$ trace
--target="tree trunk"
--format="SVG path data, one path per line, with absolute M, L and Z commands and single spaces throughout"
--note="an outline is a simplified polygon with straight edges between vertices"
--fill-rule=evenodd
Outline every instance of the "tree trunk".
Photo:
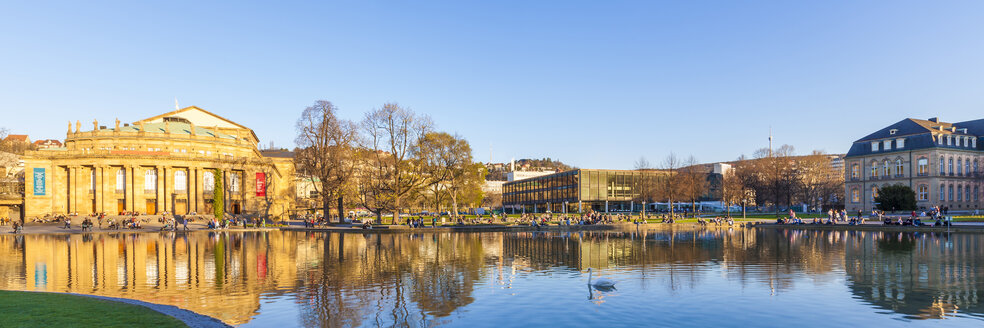
M 343 200 L 343 196 L 339 196 L 337 200 L 337 207 L 339 215 L 339 223 L 341 223 L 345 220 L 342 219 L 345 217 L 344 211 Z
M 401 204 L 400 200 L 401 200 L 399 196 L 396 196 L 394 200 L 394 206 L 393 215 L 391 220 L 391 224 L 396 224 L 396 222 L 399 222 L 400 218 L 400 208 L 401 208 L 400 204 Z
M 331 199 L 328 197 L 323 197 L 323 214 L 326 220 L 330 217 L 330 203 Z
M 668 202 L 671 218 L 674 216 L 674 209 L 672 197 L 669 198 Z
M 454 212 L 453 215 L 453 217 L 457 218 L 458 212 L 457 198 L 456 195 L 453 194 L 449 197 L 451 197 L 452 203 L 452 208 Z

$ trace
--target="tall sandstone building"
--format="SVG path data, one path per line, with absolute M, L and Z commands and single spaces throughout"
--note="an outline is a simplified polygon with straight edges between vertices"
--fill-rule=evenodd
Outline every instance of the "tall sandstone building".
M 984 134 L 984 119 L 953 123 L 942 122 L 937 117 L 926 120 L 908 118 L 888 126 L 854 142 L 845 159 L 845 208 L 850 211 L 869 211 L 877 205 L 874 200 L 881 188 L 892 185 L 902 185 L 910 187 L 916 194 L 917 208 L 928 209 L 934 206 L 946 207 L 953 211 L 978 210 L 982 204 L 981 186 L 984 181 L 980 166 L 984 149 L 984 145 L 978 141 Z
M 82 214 L 97 213 L 116 214 L 126 212 L 149 214 L 171 213 L 176 214 L 211 213 L 216 180 L 222 178 L 226 214 L 264 215 L 268 212 L 273 217 L 282 217 L 288 213 L 292 204 L 291 188 L 294 166 L 292 158 L 264 157 L 258 148 L 258 139 L 251 129 L 197 107 L 192 106 L 120 126 L 118 119 L 112 127 L 101 126 L 93 121 L 91 131 L 82 131 L 81 122 L 69 123 L 64 147 L 27 152 L 25 156 L 25 217 L 30 218 L 47 214 L 76 213 Z

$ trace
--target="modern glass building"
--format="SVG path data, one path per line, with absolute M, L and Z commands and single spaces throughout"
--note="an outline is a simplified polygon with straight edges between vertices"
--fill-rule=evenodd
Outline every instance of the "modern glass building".
M 591 210 L 598 212 L 622 212 L 643 210 L 640 194 L 643 190 L 652 190 L 657 180 L 665 175 L 659 171 L 607 170 L 590 169 L 577 169 L 528 179 L 507 182 L 503 186 L 503 207 L 507 213 L 543 213 L 547 212 L 558 213 L 576 213 Z

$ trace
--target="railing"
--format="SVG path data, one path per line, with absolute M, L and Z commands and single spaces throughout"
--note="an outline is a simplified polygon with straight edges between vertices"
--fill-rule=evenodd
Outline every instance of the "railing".
M 0 182 L 0 198 L 5 199 L 18 199 L 24 197 L 24 189 L 25 187 L 23 182 L 15 181 L 6 181 L 4 182 Z

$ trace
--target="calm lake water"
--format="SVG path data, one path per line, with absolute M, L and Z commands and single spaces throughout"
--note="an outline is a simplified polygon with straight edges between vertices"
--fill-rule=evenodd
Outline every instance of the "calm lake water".
M 984 235 L 964 234 L 896 233 L 675 227 L 670 229 L 571 233 L 471 233 L 351 234 L 296 232 L 223 232 L 63 235 L 0 235 L 0 289 L 69 292 L 131 298 L 181 307 L 247 327 L 328 326 L 454 326 L 477 327 L 518 326 L 837 326 L 984 326 Z M 616 290 L 602 291 L 587 288 L 587 268 L 594 268 L 594 275 L 617 280 Z

